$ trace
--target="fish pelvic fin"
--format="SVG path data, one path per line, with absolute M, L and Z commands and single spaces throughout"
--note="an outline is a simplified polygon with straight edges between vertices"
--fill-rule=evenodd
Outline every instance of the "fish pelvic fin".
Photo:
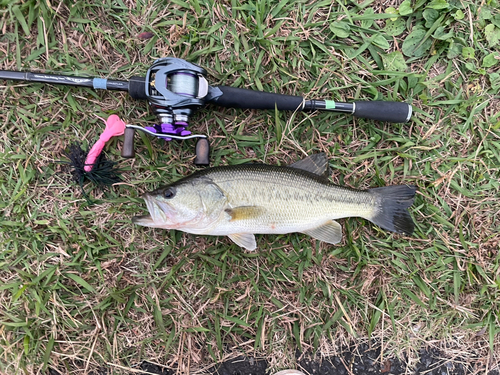
M 229 238 L 239 246 L 251 251 L 256 249 L 257 247 L 256 242 L 255 235 L 251 233 L 234 233 L 236 234 L 232 234 L 228 235 Z
M 403 185 L 389 186 L 369 189 L 370 194 L 376 194 L 379 198 L 380 204 L 379 209 L 372 218 L 367 218 L 375 224 L 386 230 L 409 235 L 413 233 L 414 229 L 414 223 L 407 209 L 413 204 L 415 194 L 417 190 L 417 186 Z
M 336 244 L 340 242 L 342 238 L 342 228 L 340 224 L 333 220 L 331 220 L 326 223 L 315 228 L 301 232 L 308 235 L 318 240 L 332 244 Z

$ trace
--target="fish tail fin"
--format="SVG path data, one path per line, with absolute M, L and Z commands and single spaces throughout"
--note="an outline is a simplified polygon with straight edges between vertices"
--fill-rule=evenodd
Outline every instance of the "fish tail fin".
M 375 194 L 379 197 L 380 205 L 380 209 L 372 218 L 368 218 L 370 221 L 384 229 L 399 233 L 412 234 L 414 229 L 414 223 L 407 209 L 413 204 L 414 197 L 417 190 L 416 186 L 404 185 L 396 185 L 369 189 L 370 194 Z

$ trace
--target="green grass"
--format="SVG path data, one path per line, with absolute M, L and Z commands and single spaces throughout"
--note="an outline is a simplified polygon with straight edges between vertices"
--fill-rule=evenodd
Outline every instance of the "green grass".
M 211 83 L 344 101 L 363 100 L 394 100 L 412 103 L 415 114 L 408 124 L 386 124 L 329 113 L 279 113 L 206 107 L 192 120 L 191 131 L 209 134 L 212 146 L 212 166 L 254 161 L 285 165 L 313 152 L 326 151 L 335 183 L 361 188 L 400 183 L 418 184 L 419 193 L 411 211 L 418 227 L 411 237 L 390 234 L 360 219 L 343 219 L 345 240 L 335 247 L 298 234 L 257 236 L 259 250 L 247 253 L 225 238 L 188 235 L 181 232 L 134 227 L 129 218 L 146 210 L 140 193 L 193 172 L 194 142 L 164 143 L 146 137 L 136 138 L 136 160 L 120 159 L 121 140 L 113 140 L 107 147 L 108 156 L 124 168 L 125 183 L 104 192 L 86 186 L 97 204 L 89 206 L 62 163 L 64 149 L 76 140 L 92 145 L 103 129 L 101 118 L 116 112 L 129 123 L 145 125 L 155 120 L 145 104 L 118 93 L 1 81 L 0 86 L 0 373 L 34 373 L 48 365 L 63 372 L 93 370 L 106 366 L 118 373 L 144 360 L 195 370 L 235 352 L 271 358 L 273 369 L 295 366 L 295 349 L 334 353 L 340 345 L 370 338 L 380 341 L 384 355 L 405 355 L 414 361 L 421 346 L 429 345 L 444 349 L 451 358 L 483 358 L 499 363 L 500 132 L 499 61 L 500 17 L 498 1 L 342 1 L 198 1 L 146 2 L 142 1 L 50 2 L 0 0 L 0 68 L 92 75 L 122 79 L 144 74 L 155 58 L 175 55 L 208 68 Z M 145 30 L 155 35 L 146 41 L 137 37 Z

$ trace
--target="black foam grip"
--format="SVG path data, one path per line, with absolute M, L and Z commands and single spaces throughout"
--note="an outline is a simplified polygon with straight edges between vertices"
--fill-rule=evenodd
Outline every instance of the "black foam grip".
M 224 107 L 247 109 L 275 109 L 276 106 L 278 110 L 292 110 L 301 109 L 302 107 L 303 98 L 299 96 L 294 96 L 263 92 L 246 89 L 223 86 L 219 86 L 217 87 L 222 93 L 222 95 L 212 100 L 213 103 Z
M 145 100 L 147 99 L 145 84 L 145 77 L 136 76 L 132 76 L 130 80 L 129 81 L 129 87 L 128 91 L 130 96 L 134 99 Z
M 396 123 L 405 123 L 409 121 L 412 113 L 412 108 L 409 104 L 402 102 L 378 101 L 362 101 L 358 102 L 355 102 L 355 107 L 353 115 L 357 117 L 382 121 Z

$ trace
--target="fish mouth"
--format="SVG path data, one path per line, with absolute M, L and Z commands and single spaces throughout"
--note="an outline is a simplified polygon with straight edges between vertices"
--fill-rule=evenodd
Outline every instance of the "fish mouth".
M 149 215 L 136 216 L 132 217 L 132 222 L 135 224 L 148 227 L 161 227 L 165 228 L 171 222 L 170 218 L 173 212 L 172 208 L 167 204 L 163 202 L 159 202 L 150 195 L 146 193 L 143 196 L 149 212 Z

